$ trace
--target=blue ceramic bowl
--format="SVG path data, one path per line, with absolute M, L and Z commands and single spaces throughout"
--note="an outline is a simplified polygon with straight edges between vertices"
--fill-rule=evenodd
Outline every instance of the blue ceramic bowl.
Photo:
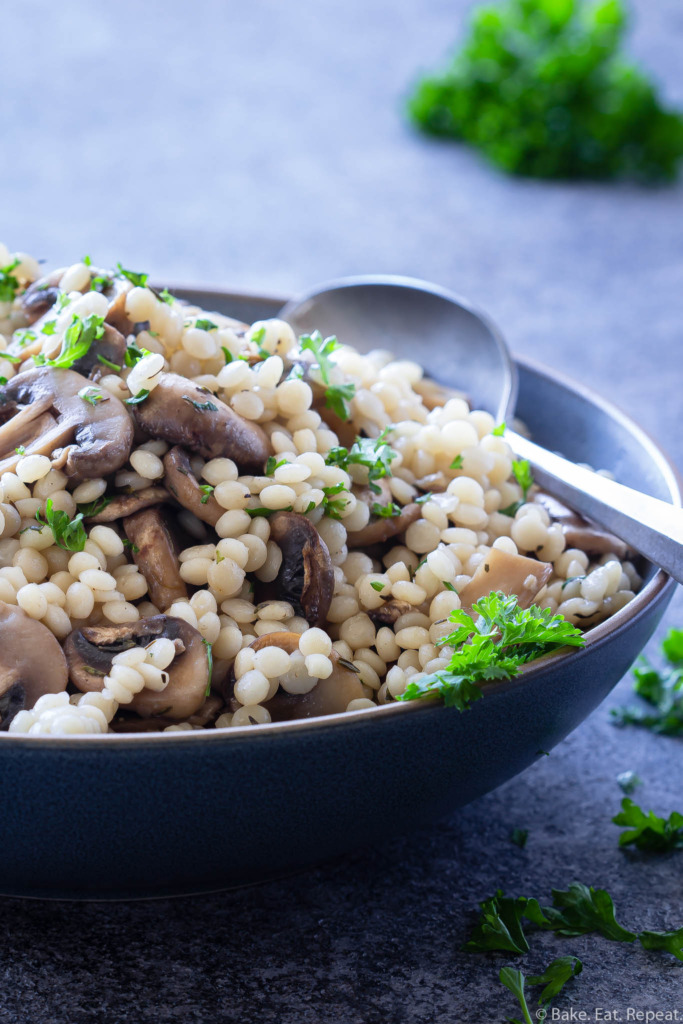
M 217 731 L 62 738 L 28 738 L 0 733 L 0 771 L 4 806 L 0 818 L 0 892 L 11 895 L 72 898 L 128 898 L 207 891 L 249 883 L 295 870 L 430 822 L 493 789 L 525 768 L 579 725 L 625 673 L 656 628 L 675 586 L 665 574 L 647 565 L 644 587 L 630 605 L 588 633 L 586 648 L 530 666 L 519 679 L 487 689 L 486 697 L 465 714 L 439 706 L 397 705 L 320 719 Z M 518 412 L 537 440 L 573 459 L 612 469 L 622 482 L 681 505 L 676 474 L 666 457 L 630 419 L 583 388 L 536 366 L 521 361 Z M 196 301 L 248 321 L 275 314 L 281 302 L 219 293 L 184 293 Z

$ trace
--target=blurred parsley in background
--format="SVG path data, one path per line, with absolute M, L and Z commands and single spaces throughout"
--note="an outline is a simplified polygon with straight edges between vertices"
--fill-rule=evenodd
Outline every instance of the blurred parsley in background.
M 426 132 L 469 142 L 482 150 L 489 160 L 511 173 L 544 178 L 603 178 L 628 177 L 651 181 L 674 178 L 683 150 L 683 116 L 663 108 L 649 79 L 618 53 L 627 22 L 622 0 L 602 0 L 590 4 L 580 0 L 507 0 L 476 8 L 465 44 L 443 73 L 421 79 L 407 104 L 411 118 Z

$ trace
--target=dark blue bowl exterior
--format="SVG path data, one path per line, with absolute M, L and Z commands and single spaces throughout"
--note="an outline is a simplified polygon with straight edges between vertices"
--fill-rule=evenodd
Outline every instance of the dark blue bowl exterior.
M 527 677 L 492 691 L 465 714 L 438 706 L 394 708 L 341 721 L 320 721 L 292 729 L 269 727 L 243 735 L 231 734 L 117 737 L 114 742 L 38 741 L 7 736 L 0 744 L 0 776 L 4 798 L 0 827 L 0 892 L 10 895 L 62 898 L 126 898 L 206 891 L 253 882 L 307 866 L 430 822 L 489 791 L 525 768 L 580 724 L 625 673 L 656 627 L 674 589 L 668 580 L 631 620 L 581 651 L 533 668 Z M 604 466 L 616 464 L 622 479 L 670 500 L 678 500 L 674 479 L 654 464 L 639 432 L 537 369 L 520 366 L 520 412 L 543 443 Z M 272 315 L 273 309 L 256 302 L 249 317 Z

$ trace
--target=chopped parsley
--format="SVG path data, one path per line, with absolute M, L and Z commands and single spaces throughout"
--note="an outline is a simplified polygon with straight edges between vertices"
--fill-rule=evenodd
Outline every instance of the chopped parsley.
M 194 324 L 196 328 L 201 330 L 208 331 L 217 330 L 219 326 L 212 321 L 208 319 L 197 319 Z
M 335 335 L 324 339 L 320 332 L 316 330 L 311 334 L 305 334 L 299 337 L 299 346 L 301 351 L 309 351 L 313 354 L 324 384 L 329 386 L 330 380 L 330 374 L 335 364 L 330 357 L 332 353 L 341 347 Z
M 20 357 L 4 351 L 0 353 L 0 357 L 14 364 L 17 364 L 21 362 L 21 357 Z
M 143 389 L 135 395 L 129 398 L 124 400 L 124 403 L 130 405 L 134 405 L 142 403 L 149 395 L 150 393 L 148 389 Z
M 683 630 L 670 629 L 660 647 L 666 663 L 660 672 L 645 657 L 641 658 L 639 664 L 634 670 L 634 692 L 645 701 L 645 707 L 623 707 L 612 710 L 611 714 L 617 725 L 635 725 L 650 729 L 654 733 L 672 736 L 683 736 Z
M 0 376 L 0 386 L 4 386 L 8 383 L 8 379 L 4 376 Z
M 416 498 L 414 503 L 418 505 L 422 505 L 428 502 L 433 496 L 433 492 L 430 491 L 425 493 L 419 497 Z
M 276 512 L 285 511 L 292 511 L 293 506 L 286 506 L 288 507 L 278 509 L 264 508 L 266 507 L 247 508 L 243 511 L 246 511 L 250 518 L 263 517 L 268 517 Z
M 631 795 L 642 782 L 641 778 L 633 771 L 629 770 L 621 773 L 616 777 L 616 781 L 623 792 L 628 795 Z
M 99 362 L 111 369 L 117 372 L 121 371 L 122 366 L 111 361 L 106 358 L 100 354 L 98 354 L 97 358 Z
M 510 840 L 522 850 L 526 845 L 528 837 L 528 830 L 515 827 L 510 834 Z
M 333 411 L 341 420 L 348 421 L 351 415 L 349 403 L 355 397 L 355 384 L 351 383 L 337 385 L 329 385 L 325 391 L 325 403 L 326 407 Z
M 283 458 L 278 461 L 276 456 L 269 456 L 266 464 L 264 473 L 268 476 L 272 476 L 277 468 L 287 464 L 287 460 Z
M 523 492 L 523 500 L 526 501 L 527 495 L 529 490 L 533 484 L 534 480 L 528 460 L 518 459 L 512 463 L 512 470 L 516 480 Z
M 385 431 L 376 439 L 358 437 L 350 449 L 340 446 L 336 446 L 330 449 L 325 460 L 327 465 L 334 466 L 347 470 L 349 465 L 357 464 L 365 466 L 368 470 L 368 478 L 370 489 L 377 494 L 381 493 L 381 489 L 374 481 L 391 476 L 391 463 L 399 454 L 385 441 Z
M 21 456 L 25 455 L 26 451 L 26 449 L 24 445 L 20 445 L 14 448 L 15 453 Z
M 641 850 L 660 852 L 683 849 L 683 814 L 673 811 L 667 819 L 658 816 L 652 811 L 646 813 L 627 796 L 621 802 L 622 811 L 612 819 L 615 824 L 628 827 L 619 836 L 619 846 L 632 845 Z
M 134 554 L 139 553 L 139 547 L 133 543 L 130 539 L 126 538 L 122 540 L 124 548 L 128 549 Z
M 478 683 L 508 680 L 518 675 L 522 665 L 562 646 L 582 646 L 585 641 L 580 631 L 561 616 L 533 605 L 527 609 L 520 608 L 515 595 L 493 592 L 472 605 L 478 617 L 475 622 L 461 609 L 451 611 L 450 620 L 458 628 L 439 642 L 456 648 L 447 669 L 408 682 L 405 692 L 396 699 L 405 701 L 426 697 L 442 697 L 446 705 L 464 711 L 483 695 Z
M 268 350 L 263 347 L 263 342 L 266 336 L 266 327 L 261 327 L 249 336 L 249 340 L 256 346 L 258 352 L 262 359 L 267 359 L 271 354 Z
M 505 421 L 501 422 L 501 423 L 494 427 L 490 434 L 493 436 L 503 436 L 506 430 L 506 425 Z
M 110 289 L 113 283 L 113 278 L 105 273 L 101 275 L 96 275 L 91 278 L 90 285 L 90 290 L 102 293 Z
M 33 330 L 27 329 L 17 329 L 14 334 L 14 339 L 21 348 L 28 344 L 37 340 L 37 335 Z
M 174 304 L 176 300 L 174 296 L 167 290 L 169 289 L 164 288 L 160 292 L 156 293 L 158 298 L 165 303 L 169 305 Z
M 192 399 L 192 398 L 183 394 L 182 399 L 192 405 L 198 412 L 218 412 L 218 407 L 213 402 L 206 400 L 208 401 L 202 403 Z
M 401 515 L 402 511 L 401 507 L 390 501 L 384 506 L 375 501 L 371 507 L 371 514 L 380 518 L 392 518 Z
M 47 525 L 51 528 L 56 544 L 64 550 L 75 552 L 84 550 L 87 539 L 87 535 L 83 523 L 84 514 L 80 511 L 72 520 L 65 511 L 54 509 L 52 499 L 48 498 L 46 504 L 44 519 L 39 511 L 35 514 L 36 521 L 42 526 Z
M 343 512 L 349 502 L 344 498 L 338 498 L 335 496 L 345 491 L 345 485 L 342 481 L 334 485 L 322 488 L 324 496 L 322 504 L 325 514 L 334 519 L 340 519 Z
M 127 345 L 124 359 L 126 367 L 131 368 L 135 366 L 143 357 L 149 354 L 149 350 L 140 347 L 134 342 Z
M 104 318 L 91 313 L 85 320 L 74 314 L 71 324 L 64 334 L 60 351 L 54 359 L 47 359 L 41 352 L 33 358 L 37 366 L 49 366 L 54 368 L 69 369 L 80 359 L 86 355 L 94 341 L 100 338 L 104 333 Z
M 120 262 L 117 262 L 116 269 L 117 276 L 126 278 L 128 280 L 136 287 L 145 287 L 148 279 L 149 275 L 145 273 L 140 273 L 123 268 Z
M 79 390 L 78 395 L 82 400 L 94 406 L 109 400 L 109 396 L 105 395 L 99 388 L 89 385 Z
M 458 470 L 463 468 L 464 459 L 462 454 L 458 454 L 453 460 L 449 468 L 453 470 Z
M 55 334 L 56 326 L 56 320 L 51 320 L 44 323 L 41 328 L 41 333 L 48 336 L 51 336 Z
M 378 581 L 372 581 L 370 585 L 378 593 L 382 591 L 387 584 L 382 583 Z
M 207 504 L 214 490 L 214 486 L 207 484 L 198 485 L 201 492 L 202 496 L 199 502 L 203 505 Z
M 113 499 L 109 497 L 101 496 L 89 503 L 83 503 L 78 505 L 79 512 L 85 517 L 92 517 L 97 515 L 109 505 Z
M 16 257 L 11 263 L 0 269 L 0 302 L 10 303 L 14 300 L 16 293 L 20 286 L 18 279 L 12 272 L 19 266 L 20 260 Z

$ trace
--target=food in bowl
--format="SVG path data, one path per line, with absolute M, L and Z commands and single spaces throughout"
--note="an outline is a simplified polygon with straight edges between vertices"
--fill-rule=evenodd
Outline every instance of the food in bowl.
M 457 650 L 451 618 L 474 622 L 490 594 L 513 595 L 515 612 L 587 629 L 626 605 L 641 583 L 626 546 L 535 489 L 527 465 L 516 460 L 494 418 L 425 378 L 421 367 L 380 350 L 364 355 L 316 333 L 297 338 L 289 325 L 275 318 L 249 325 L 188 305 L 148 285 L 147 276 L 123 269 L 104 271 L 85 260 L 41 278 L 35 260 L 1 251 L 0 513 L 0 728 L 31 735 L 225 728 L 372 708 L 409 696 L 446 671 Z

